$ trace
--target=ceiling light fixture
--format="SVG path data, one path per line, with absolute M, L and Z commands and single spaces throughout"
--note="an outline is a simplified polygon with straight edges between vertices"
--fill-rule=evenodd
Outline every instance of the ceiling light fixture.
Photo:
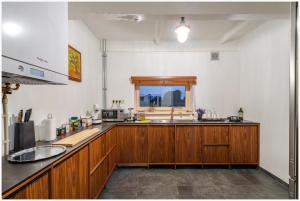
M 175 32 L 177 34 L 177 38 L 178 42 L 182 43 L 186 42 L 189 33 L 191 28 L 190 27 L 190 26 L 185 23 L 185 17 L 181 17 L 181 21 L 179 25 L 176 27 Z

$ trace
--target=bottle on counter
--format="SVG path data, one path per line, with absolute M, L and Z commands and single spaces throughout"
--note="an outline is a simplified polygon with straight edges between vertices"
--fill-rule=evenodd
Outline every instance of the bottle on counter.
M 241 107 L 238 112 L 238 116 L 240 120 L 243 120 L 244 111 L 243 111 L 242 107 Z

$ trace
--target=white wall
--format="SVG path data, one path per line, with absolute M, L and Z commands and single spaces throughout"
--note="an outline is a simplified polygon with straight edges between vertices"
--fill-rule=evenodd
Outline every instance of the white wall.
M 82 62 L 82 82 L 69 81 L 68 84 L 63 86 L 47 85 L 29 86 L 21 85 L 20 89 L 11 95 L 8 95 L 8 110 L 10 114 L 17 114 L 19 110 L 23 109 L 24 110 L 31 108 L 33 109 L 32 118 L 35 122 L 35 125 L 40 125 L 41 121 L 46 118 L 48 113 L 52 113 L 56 119 L 57 127 L 67 122 L 69 117 L 84 114 L 87 110 L 91 110 L 93 105 L 97 103 L 101 105 L 101 63 L 100 42 L 81 21 L 70 20 L 69 23 L 69 44 L 81 52 Z M 36 128 L 36 133 L 38 133 L 40 129 Z
M 290 37 L 289 24 L 289 20 L 282 20 L 280 21 L 273 21 L 265 23 L 244 37 L 240 44 L 241 71 L 240 82 L 241 105 L 244 109 L 246 119 L 250 119 L 261 123 L 260 144 L 260 166 L 288 183 L 288 167 L 289 161 L 288 157 L 289 137 L 289 46 L 289 41 Z
M 183 45 L 178 43 L 163 43 L 156 47 L 152 42 L 114 42 L 108 41 L 108 87 L 108 106 L 110 107 L 112 99 L 118 99 L 125 100 L 125 108 L 134 107 L 134 87 L 129 80 L 131 76 L 198 76 L 197 84 L 195 87 L 196 107 L 202 107 L 215 110 L 223 116 L 233 115 L 237 112 L 239 105 L 239 55 L 233 43 L 225 47 L 216 45 L 216 43 L 206 41 L 199 43 L 188 43 Z M 220 61 L 210 61 L 210 50 L 220 51 Z

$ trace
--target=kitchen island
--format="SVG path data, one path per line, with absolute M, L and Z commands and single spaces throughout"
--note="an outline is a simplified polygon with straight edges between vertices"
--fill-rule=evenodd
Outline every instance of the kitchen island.
M 168 165 L 176 166 L 185 164 L 194 165 L 206 165 L 221 164 L 230 166 L 238 164 L 259 165 L 259 123 L 249 121 L 245 121 L 237 123 L 229 122 L 204 122 L 184 120 L 177 120 L 171 121 L 168 120 L 164 121 L 154 121 L 145 123 L 135 122 L 104 123 L 93 127 L 99 128 L 100 131 L 67 150 L 64 154 L 50 159 L 32 163 L 20 164 L 9 163 L 5 157 L 2 158 L 2 198 L 97 198 L 117 165 L 122 166 L 133 166 Z M 67 134 L 67 136 L 75 133 L 75 132 Z

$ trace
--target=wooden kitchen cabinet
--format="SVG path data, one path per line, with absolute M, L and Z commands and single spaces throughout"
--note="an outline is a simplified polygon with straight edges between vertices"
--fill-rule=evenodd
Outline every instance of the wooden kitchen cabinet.
M 106 133 L 97 138 L 89 144 L 89 160 L 90 166 L 89 164 L 90 170 L 88 171 L 93 172 L 96 167 L 100 165 L 98 164 L 103 160 L 106 155 L 107 152 L 106 147 L 106 135 L 109 133 Z
M 189 164 L 187 163 L 194 164 L 200 163 L 202 162 L 201 149 L 201 127 L 199 126 L 195 126 L 186 125 L 182 126 L 176 126 L 176 143 L 175 147 L 176 151 L 175 150 L 176 156 L 176 163 L 184 163 Z
M 51 194 L 53 199 L 85 199 L 89 198 L 89 186 L 88 179 L 89 175 L 88 162 L 88 146 L 84 147 L 66 159 L 54 166 L 51 172 Z
M 229 164 L 229 146 L 225 146 L 223 145 L 215 146 L 211 145 L 209 146 L 203 146 L 203 163 L 206 164 Z
M 49 199 L 49 173 L 47 172 L 45 173 L 18 191 L 9 198 L 13 199 Z
M 148 141 L 147 126 L 119 126 L 117 132 L 118 143 L 119 149 L 119 163 L 122 164 L 147 164 L 148 162 Z
M 114 147 L 111 151 L 108 156 L 108 174 L 111 175 L 117 164 L 117 156 L 118 152 L 117 151 L 117 147 Z
M 107 153 L 111 151 L 117 143 L 117 130 L 118 129 L 114 128 L 110 130 L 106 133 L 106 151 Z
M 152 125 L 148 127 L 148 141 L 149 163 L 152 164 L 174 164 L 175 162 L 175 126 L 173 125 Z
M 203 161 L 204 164 L 229 164 L 229 126 L 225 125 L 207 125 L 202 127 L 203 139 L 202 147 Z
M 90 193 L 90 198 L 93 199 L 98 198 L 108 178 L 108 160 L 109 159 L 105 158 L 90 176 L 90 189 L 89 187 Z
M 203 145 L 228 145 L 229 143 L 229 126 L 211 125 L 209 126 L 204 126 L 202 127 L 203 131 Z
M 258 151 L 259 141 L 258 129 L 259 127 L 255 125 L 245 125 L 241 126 L 231 126 L 231 132 L 230 141 L 231 153 L 230 157 L 232 165 L 233 164 L 258 164 Z

